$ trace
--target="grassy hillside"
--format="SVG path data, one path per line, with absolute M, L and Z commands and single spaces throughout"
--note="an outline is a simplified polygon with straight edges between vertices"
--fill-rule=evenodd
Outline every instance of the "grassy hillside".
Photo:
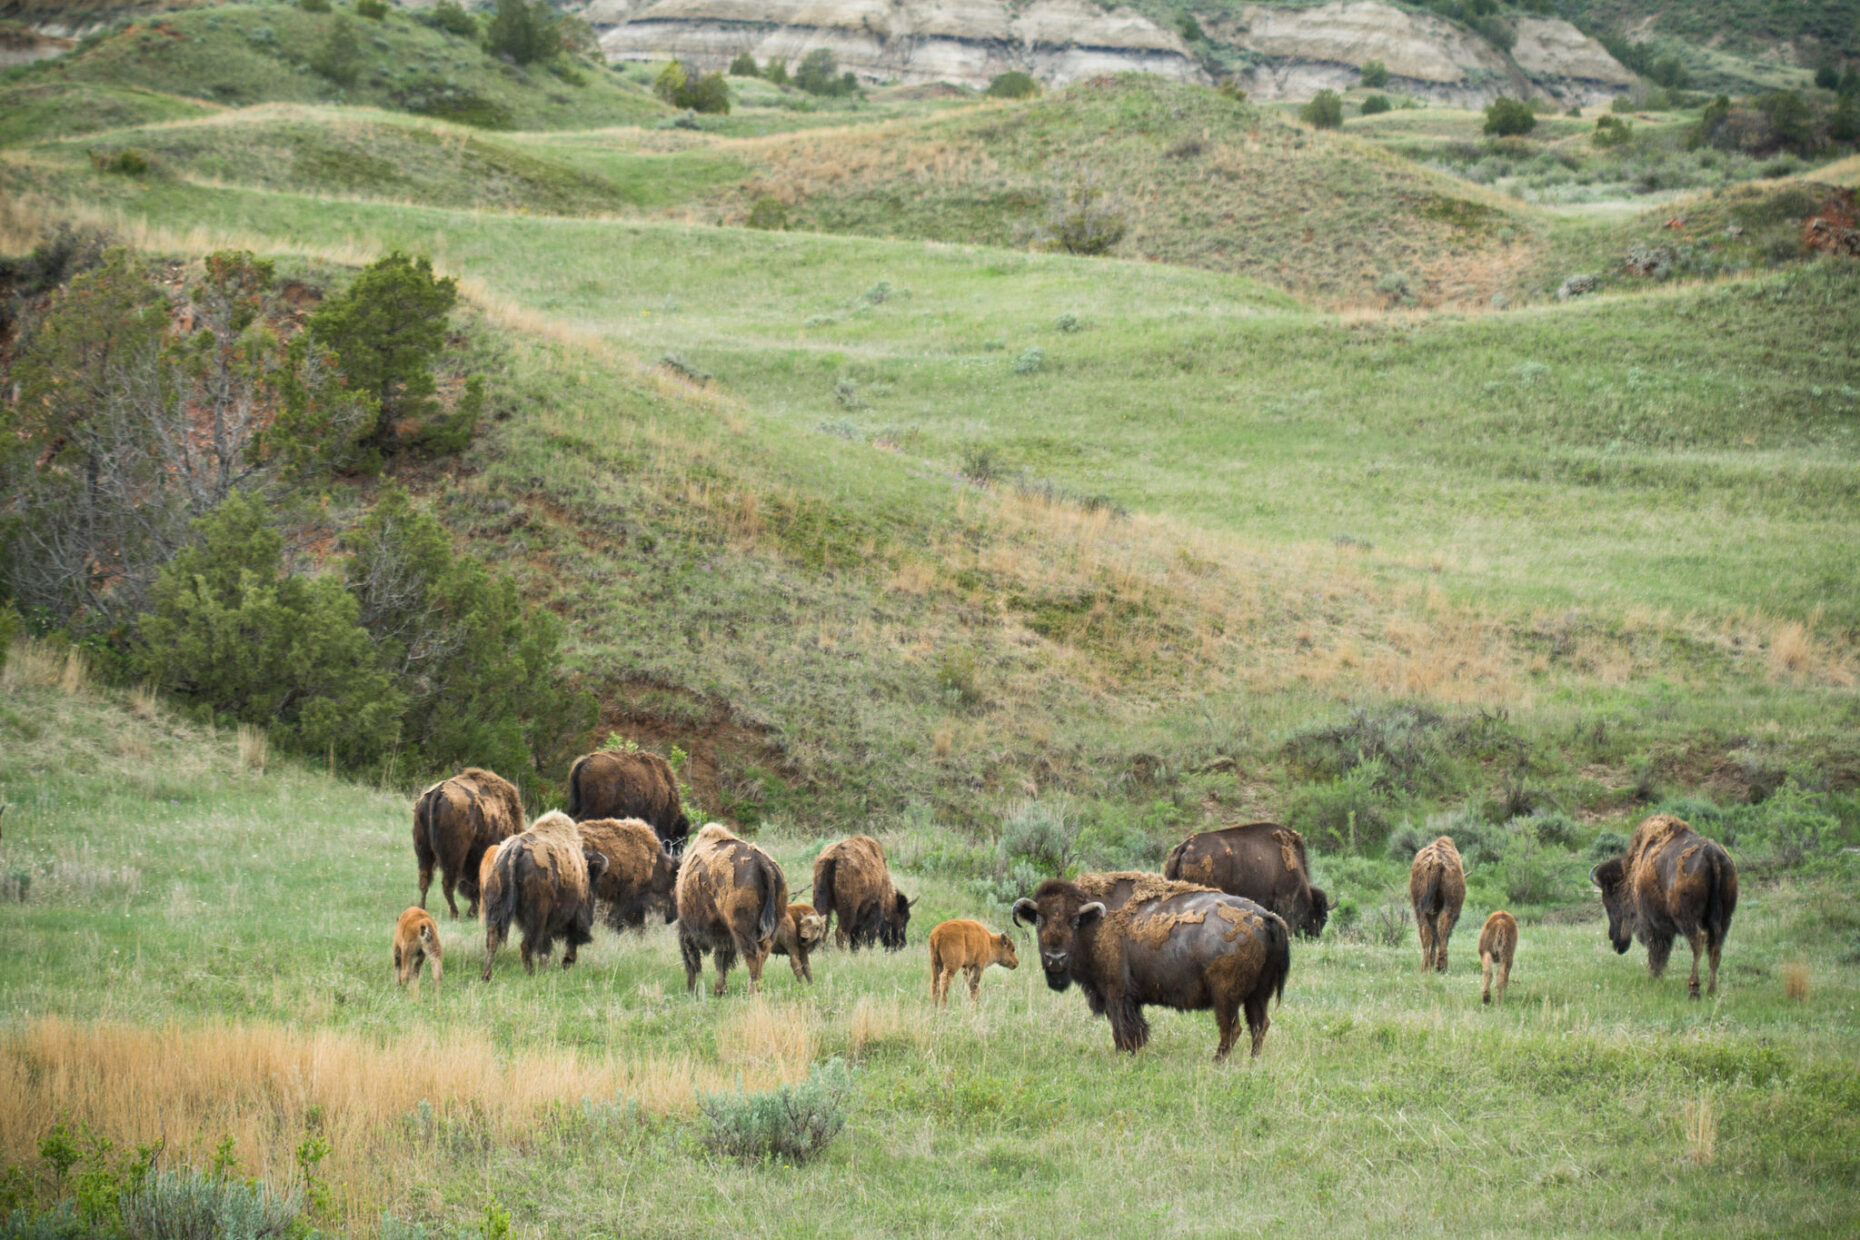
M 29 80 L 21 84 L 0 85 L 0 146 L 152 123 L 193 118 L 214 114 L 215 109 L 201 102 L 143 89 L 83 82 Z
M 1676 0 L 1554 0 L 1556 11 L 1587 29 L 1631 33 L 1638 38 L 1675 39 L 1702 47 L 1720 47 L 1736 52 L 1773 56 L 1780 45 L 1793 45 L 1809 57 L 1818 52 L 1840 56 L 1860 55 L 1860 19 L 1849 0 L 1806 0 L 1782 6 L 1762 0 L 1725 0 L 1707 7 Z

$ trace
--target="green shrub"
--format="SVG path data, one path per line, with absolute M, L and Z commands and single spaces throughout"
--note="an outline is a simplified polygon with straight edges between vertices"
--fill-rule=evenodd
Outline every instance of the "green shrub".
M 723 74 L 712 73 L 689 79 L 675 95 L 672 101 L 675 106 L 689 109 L 695 112 L 713 114 L 728 114 L 732 106 L 726 79 Z
M 1529 133 L 1536 126 L 1536 115 L 1528 103 L 1501 95 L 1485 108 L 1483 130 L 1487 135 L 1505 136 Z
M 328 13 L 332 11 L 331 0 L 298 0 L 298 6 L 302 11 L 312 13 Z
M 818 48 L 808 54 L 795 71 L 793 80 L 797 87 L 811 94 L 825 96 L 848 96 L 857 92 L 857 80 L 850 71 L 839 75 L 836 59 L 828 48 Z
M 1562 894 L 1566 885 L 1564 872 L 1569 868 L 1570 855 L 1562 849 L 1542 844 L 1535 830 L 1527 822 L 1514 826 L 1499 838 L 1499 855 L 1496 861 L 1497 878 L 1507 901 L 1513 904 L 1541 905 L 1552 902 Z
M 1365 87 L 1377 91 L 1387 86 L 1390 76 L 1389 71 L 1384 63 L 1379 60 L 1371 60 L 1364 63 L 1361 68 L 1361 84 Z
M 1048 245 L 1074 255 L 1096 256 L 1108 253 L 1122 240 L 1127 231 L 1127 216 L 1121 199 L 1106 189 L 1090 173 L 1081 171 L 1073 180 L 1050 191 L 1045 232 Z
M 454 0 L 440 0 L 432 8 L 418 15 L 418 19 L 430 27 L 467 39 L 478 38 L 479 27 L 475 17 Z
M 1630 841 L 1628 836 L 1622 832 L 1610 829 L 1603 829 L 1597 833 L 1586 851 L 1586 859 L 1595 864 L 1623 855 Z
M 1081 857 L 1080 838 L 1083 824 L 1068 802 L 1062 799 L 1017 801 L 1003 818 L 997 850 L 1003 872 L 1022 862 L 1045 877 L 1062 877 L 1077 865 Z
M 715 1152 L 746 1161 L 801 1165 L 824 1150 L 846 1123 L 854 1088 L 852 1071 L 838 1058 L 811 1068 L 806 1081 L 755 1094 L 743 1091 L 698 1095 L 703 1142 Z
M 486 50 L 492 54 L 507 57 L 519 66 L 548 59 L 562 50 L 562 38 L 557 18 L 545 0 L 496 0 L 495 10 L 486 28 Z
M 388 11 L 388 7 L 384 0 L 355 0 L 354 10 L 357 16 L 364 19 L 379 22 L 384 20 Z
M 1367 116 L 1389 112 L 1393 106 L 1391 102 L 1386 96 L 1379 94 L 1372 94 L 1364 99 L 1361 104 L 1361 114 Z
M 344 87 L 353 86 L 359 78 L 361 67 L 361 54 L 360 45 L 352 24 L 346 16 L 338 15 L 334 20 L 324 41 L 311 55 L 308 62 L 312 70 L 332 82 Z
M 746 51 L 737 55 L 731 62 L 727 71 L 729 76 L 754 78 L 759 76 L 759 71 L 753 55 Z
M 1025 350 L 1016 357 L 1011 365 L 1012 373 L 1026 375 L 1038 373 L 1044 367 L 1044 352 L 1036 345 Z
M 156 1172 L 122 1199 L 124 1231 L 129 1240 L 293 1240 L 303 1232 L 301 1199 L 295 1194 L 275 1196 L 265 1184 L 212 1177 L 195 1169 Z
M 1624 121 L 1612 115 L 1604 115 L 1597 118 L 1595 129 L 1591 136 L 1592 143 L 1599 148 L 1607 149 L 1627 145 L 1632 139 L 1632 123 Z
M 1341 777 L 1363 763 L 1379 763 L 1380 777 L 1389 788 L 1414 793 L 1441 791 L 1456 782 L 1454 748 L 1463 748 L 1475 756 L 1495 739 L 1481 734 L 1481 730 L 1499 731 L 1498 742 L 1506 738 L 1497 721 L 1477 717 L 1456 722 L 1425 706 L 1400 704 L 1382 707 L 1357 707 L 1343 722 L 1308 728 L 1290 735 L 1280 749 L 1287 762 L 1307 775 Z
M 1759 803 L 1737 807 L 1726 815 L 1722 842 L 1742 851 L 1764 869 L 1791 869 L 1851 842 L 1839 819 L 1829 811 L 1827 795 L 1805 786 L 1793 773 L 1776 790 Z
M 1334 90 L 1320 90 L 1299 112 L 1300 119 L 1317 128 L 1324 129 L 1333 129 L 1341 126 L 1343 118 L 1342 99 Z
M 1040 92 L 1040 85 L 1036 79 L 1024 71 L 1010 70 L 995 76 L 983 93 L 990 98 L 1023 99 L 1036 97 Z
M 1810 151 L 1815 145 L 1811 114 L 1806 101 L 1795 91 L 1774 91 L 1758 100 L 1757 107 L 1769 120 L 1774 140 L 1778 145 L 1802 152 Z
M 147 175 L 151 168 L 151 160 L 147 152 L 129 146 L 113 152 L 92 151 L 88 154 L 93 167 L 104 172 L 135 176 Z
M 1379 788 L 1386 774 L 1380 763 L 1373 760 L 1350 769 L 1344 776 L 1319 783 L 1307 783 L 1295 789 L 1287 801 L 1286 822 L 1302 832 L 1315 849 L 1336 852 L 1368 852 L 1381 849 L 1390 829 L 1388 801 Z
M 785 61 L 772 59 L 764 66 L 763 75 L 764 79 L 777 86 L 785 86 L 789 81 L 789 76 Z

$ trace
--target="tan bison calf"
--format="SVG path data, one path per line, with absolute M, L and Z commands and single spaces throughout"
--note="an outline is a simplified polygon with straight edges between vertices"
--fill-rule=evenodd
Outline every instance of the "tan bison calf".
M 637 818 L 620 820 L 602 819 L 583 821 L 579 825 L 584 848 L 600 852 L 606 859 L 606 868 L 593 887 L 595 898 L 605 906 L 605 921 L 617 933 L 629 928 L 642 929 L 649 915 L 659 915 L 666 924 L 675 919 L 674 892 L 679 864 L 667 851 L 652 826 Z
M 430 963 L 430 970 L 436 989 L 440 986 L 443 974 L 442 953 L 436 925 L 430 914 L 418 907 L 409 907 L 398 918 L 393 937 L 393 962 L 397 983 L 403 987 L 412 982 L 414 995 L 418 995 L 420 970 L 423 963 Z
M 680 946 L 686 969 L 688 994 L 695 991 L 704 953 L 713 953 L 717 972 L 716 995 L 725 993 L 728 971 L 740 954 L 749 968 L 751 993 L 758 991 L 761 972 L 788 904 L 788 887 L 782 868 L 766 852 L 737 837 L 720 824 L 709 823 L 691 840 L 680 865 L 675 895 Z
M 1505 910 L 1492 912 L 1483 926 L 1478 944 L 1478 949 L 1482 964 L 1482 1003 L 1492 1004 L 1494 973 L 1496 969 L 1498 998 L 1502 1003 L 1506 990 L 1518 939 L 1518 927 L 1515 918 Z
M 776 930 L 771 947 L 771 954 L 788 957 L 796 978 L 811 984 L 812 979 L 809 953 L 824 941 L 826 934 L 826 922 L 809 904 L 791 903 Z
M 856 950 L 875 941 L 893 952 L 904 947 L 912 902 L 894 888 L 882 846 L 870 836 L 856 835 L 829 846 L 819 854 L 813 869 L 814 909 L 830 921 L 837 915 L 836 944 Z
M 984 968 L 993 963 L 1011 970 L 1018 967 L 1018 958 L 1012 938 L 1006 933 L 994 934 L 977 921 L 961 919 L 942 922 L 933 929 L 929 938 L 932 1005 L 945 1006 L 948 987 L 958 970 L 966 976 L 972 1004 L 979 1003 L 979 984 Z
M 414 803 L 412 836 L 419 873 L 420 908 L 425 908 L 435 867 L 441 871 L 443 892 L 453 918 L 460 915 L 454 898 L 455 888 L 468 898 L 467 916 L 478 916 L 481 892 L 478 877 L 484 850 L 523 830 L 524 816 L 516 787 L 496 774 L 479 768 L 468 768 L 458 775 L 428 787 Z
M 558 811 L 540 817 L 529 829 L 505 842 L 499 849 L 484 894 L 486 949 L 482 980 L 490 981 L 495 955 L 515 923 L 522 931 L 521 955 L 526 970 L 533 973 L 535 956 L 548 957 L 558 936 L 566 941 L 562 968 L 573 966 L 579 946 L 590 943 L 594 900 L 592 888 L 605 869 L 606 859 L 600 852 L 584 849 L 576 823 Z
M 1422 950 L 1422 971 L 1436 970 L 1445 973 L 1448 966 L 1448 942 L 1461 911 L 1466 892 L 1463 866 L 1457 849 L 1450 837 L 1442 836 L 1417 852 L 1411 868 L 1410 893 Z

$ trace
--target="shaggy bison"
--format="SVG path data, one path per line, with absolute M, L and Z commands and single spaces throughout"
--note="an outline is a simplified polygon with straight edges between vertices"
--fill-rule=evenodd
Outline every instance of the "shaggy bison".
M 1169 853 L 1162 872 L 1169 879 L 1200 884 L 1247 898 L 1279 914 L 1298 935 L 1314 938 L 1321 936 L 1330 907 L 1326 893 L 1311 883 L 1304 838 L 1298 832 L 1271 822 L 1258 822 L 1190 835 Z
M 1738 883 L 1735 865 L 1721 845 L 1696 833 L 1686 822 L 1667 814 L 1643 819 L 1634 832 L 1625 855 L 1604 862 L 1593 869 L 1590 877 L 1600 890 L 1609 920 L 1608 934 L 1617 952 L 1625 953 L 1636 936 L 1647 946 L 1649 972 L 1657 980 L 1665 969 L 1675 937 L 1683 934 L 1692 949 L 1689 997 L 1700 997 L 1699 970 L 1701 956 L 1709 956 L 1710 978 L 1708 993 L 1714 994 L 1721 953 L 1738 898 Z
M 1466 889 L 1461 857 L 1451 839 L 1443 835 L 1417 852 L 1411 867 L 1410 894 L 1422 950 L 1422 971 L 1436 970 L 1443 973 L 1448 969 L 1448 942 L 1461 911 Z
M 442 871 L 442 890 L 453 918 L 459 915 L 454 896 L 455 888 L 468 898 L 467 916 L 478 916 L 480 897 L 478 875 L 484 850 L 523 829 L 524 816 L 516 787 L 496 774 L 479 768 L 469 768 L 426 789 L 414 803 L 412 838 L 419 870 L 420 908 L 425 908 L 435 866 Z
M 568 776 L 568 815 L 577 821 L 635 818 L 648 823 L 674 857 L 684 848 L 690 824 L 683 808 L 676 776 L 666 759 L 647 752 L 606 750 L 578 757 Z
M 593 888 L 595 897 L 604 904 L 607 924 L 618 933 L 626 928 L 643 928 L 649 914 L 661 914 L 665 923 L 675 920 L 674 893 L 679 863 L 668 854 L 654 829 L 640 819 L 595 819 L 579 823 L 583 848 L 602 853 L 607 865 Z
M 522 931 L 521 955 L 526 970 L 533 973 L 535 956 L 548 957 L 558 936 L 567 942 L 561 967 L 568 968 L 575 962 L 578 947 L 590 943 L 593 911 L 593 885 L 605 870 L 606 858 L 598 851 L 585 850 L 576 823 L 558 811 L 540 817 L 528 830 L 508 840 L 500 848 L 484 893 L 486 948 L 482 979 L 490 981 L 494 957 L 515 923 Z
M 1516 948 L 1518 936 L 1517 921 L 1507 912 L 1502 910 L 1491 913 L 1482 929 L 1478 943 L 1478 949 L 1482 964 L 1482 1002 L 1488 1005 L 1492 1002 L 1494 971 L 1497 975 L 1497 989 L 1499 1000 L 1503 1001 Z
M 787 957 L 798 980 L 811 984 L 812 980 L 809 953 L 824 941 L 826 934 L 826 922 L 810 905 L 799 903 L 789 904 L 772 940 L 771 953 Z
M 396 924 L 393 941 L 393 962 L 397 983 L 404 987 L 411 981 L 417 997 L 420 971 L 423 963 L 429 963 L 435 989 L 440 986 L 443 974 L 442 953 L 436 925 L 429 913 L 419 907 L 410 907 L 401 914 Z
M 763 966 L 788 903 L 786 876 L 769 854 L 711 822 L 694 837 L 680 865 L 675 895 L 680 945 L 687 974 L 687 992 L 695 992 L 704 953 L 713 952 L 717 972 L 716 995 L 725 993 L 728 971 L 739 954 L 744 958 L 750 973 L 750 992 L 757 992 Z
M 1017 953 L 1011 936 L 1006 933 L 994 934 L 978 921 L 962 919 L 946 921 L 933 928 L 929 940 L 931 992 L 934 1006 L 945 1006 L 948 987 L 958 971 L 964 973 L 973 1005 L 979 1002 L 979 985 L 982 973 L 989 964 L 996 964 L 1011 970 L 1018 967 Z
M 1258 1055 L 1269 1027 L 1268 1002 L 1281 995 L 1289 970 L 1289 931 L 1281 917 L 1241 897 L 1144 873 L 1083 874 L 1074 882 L 1048 880 L 1012 907 L 1015 921 L 1033 921 L 1047 984 L 1058 992 L 1078 981 L 1093 1013 L 1108 1016 L 1118 1050 L 1134 1052 L 1147 1042 L 1150 1030 L 1141 1008 L 1150 1004 L 1182 1010 L 1215 1010 L 1220 1035 L 1215 1060 L 1225 1060 L 1237 1038 L 1242 1008 L 1251 1037 L 1251 1054 Z
M 827 847 L 816 859 L 813 872 L 813 908 L 830 922 L 837 916 L 836 944 L 856 950 L 877 941 L 893 952 L 903 948 L 912 902 L 894 888 L 882 846 L 870 836 L 855 835 Z

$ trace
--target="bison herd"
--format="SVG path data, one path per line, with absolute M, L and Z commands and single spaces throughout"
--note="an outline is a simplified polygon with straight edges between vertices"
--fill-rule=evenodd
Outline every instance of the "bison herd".
M 812 867 L 812 904 L 793 903 L 786 875 L 771 854 L 713 822 L 691 835 L 674 772 L 662 758 L 641 752 L 605 751 L 580 757 L 571 769 L 567 812 L 546 812 L 526 829 L 516 788 L 493 773 L 472 767 L 421 792 L 412 811 L 420 904 L 403 912 L 394 930 L 393 959 L 397 982 L 416 984 L 423 963 L 440 984 L 441 951 L 437 928 L 424 906 L 436 868 L 451 914 L 458 917 L 455 892 L 466 896 L 468 917 L 482 912 L 486 942 L 482 979 L 490 981 L 496 954 L 515 927 L 527 971 L 562 939 L 564 969 L 590 940 L 597 911 L 614 931 L 642 927 L 651 916 L 675 923 L 689 993 L 695 993 L 706 954 L 716 967 L 715 994 L 724 995 L 729 971 L 741 956 L 754 993 L 770 955 L 786 955 L 798 981 L 812 983 L 810 952 L 823 946 L 830 929 L 839 947 L 903 949 L 913 902 L 895 886 L 879 841 L 859 834 L 823 848 Z M 1271 822 L 1193 834 L 1168 853 L 1162 874 L 1117 871 L 1046 881 L 1012 905 L 1013 922 L 1033 927 L 1045 980 L 1055 992 L 1079 986 L 1092 1013 L 1108 1018 L 1116 1049 L 1135 1052 L 1149 1040 L 1144 1007 L 1214 1012 L 1218 1028 L 1217 1062 L 1229 1056 L 1245 1020 L 1252 1055 L 1259 1054 L 1290 970 L 1290 938 L 1321 936 L 1331 907 L 1327 893 L 1312 883 L 1306 845 L 1298 832 Z M 1641 938 L 1653 977 L 1661 977 L 1675 939 L 1684 935 L 1694 954 L 1689 993 L 1698 998 L 1700 960 L 1708 960 L 1712 993 L 1737 894 L 1736 869 L 1724 849 L 1676 818 L 1659 814 L 1639 824 L 1625 854 L 1593 869 L 1617 952 Z M 1453 840 L 1444 835 L 1416 852 L 1409 888 L 1425 972 L 1448 970 L 1448 945 L 1467 893 L 1463 863 Z M 957 972 L 964 975 L 973 1004 L 986 966 L 1018 967 L 1014 938 L 970 920 L 937 925 L 929 937 L 931 1001 L 940 1007 Z M 1516 918 L 1497 910 L 1485 922 L 1478 941 L 1484 1004 L 1504 997 L 1518 941 Z

